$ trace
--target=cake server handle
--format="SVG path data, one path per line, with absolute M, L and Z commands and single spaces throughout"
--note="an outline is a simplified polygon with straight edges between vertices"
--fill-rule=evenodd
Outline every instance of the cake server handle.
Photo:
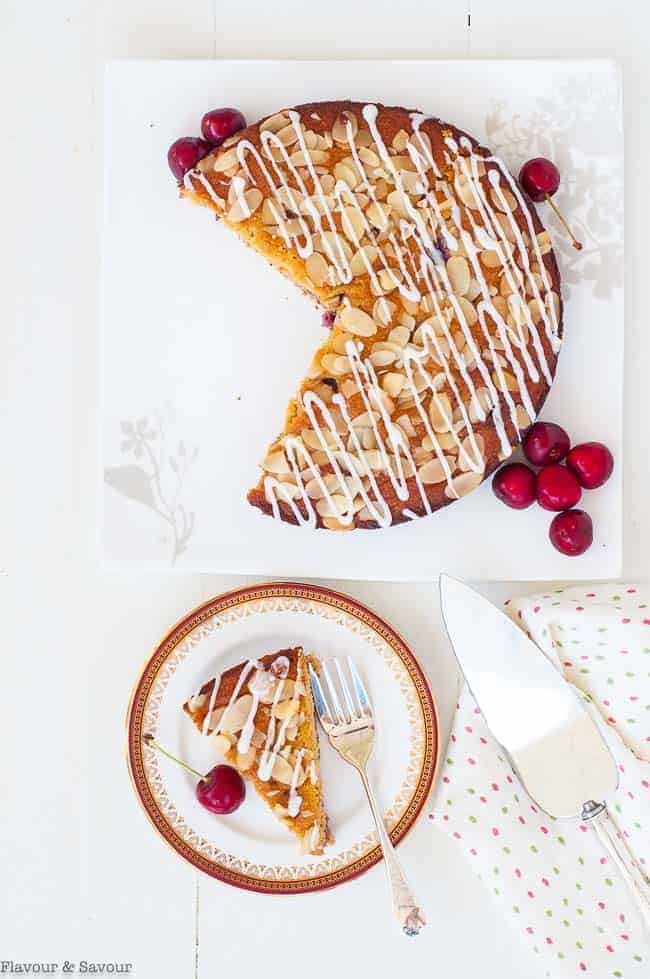
M 601 844 L 613 861 L 634 899 L 647 930 L 650 934 L 650 881 L 637 860 L 604 802 L 598 803 L 591 801 L 584 804 L 581 817 L 594 831 Z

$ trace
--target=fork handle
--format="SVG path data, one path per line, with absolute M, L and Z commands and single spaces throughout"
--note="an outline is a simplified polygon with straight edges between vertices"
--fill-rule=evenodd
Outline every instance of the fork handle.
M 399 863 L 376 800 L 365 769 L 360 767 L 358 769 L 375 821 L 378 837 L 387 871 L 393 906 L 393 912 L 399 923 L 404 934 L 408 936 L 416 936 L 426 924 L 424 913 L 417 902 Z

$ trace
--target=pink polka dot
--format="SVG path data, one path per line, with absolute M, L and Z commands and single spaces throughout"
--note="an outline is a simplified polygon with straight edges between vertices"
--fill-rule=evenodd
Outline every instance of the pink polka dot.
M 579 612 L 584 611 L 584 607 L 582 606 L 577 606 L 575 610 Z
M 465 731 L 470 734 L 474 732 L 473 731 L 472 727 L 468 726 L 465 726 Z
M 535 613 L 539 613 L 541 607 L 538 605 L 533 608 L 533 612 Z
M 580 824 L 579 828 L 581 832 L 586 832 L 588 831 L 588 827 L 583 824 Z
M 610 945 L 609 944 L 605 946 L 605 947 L 608 952 L 612 953 L 614 952 L 614 948 Z
M 579 962 L 579 967 L 581 970 L 582 971 L 587 971 L 587 967 L 585 963 L 583 962 Z
M 487 804 L 487 798 L 484 796 L 480 796 L 479 799 L 481 803 L 486 804 Z
M 532 935 L 534 934 L 534 931 L 532 927 L 528 926 L 525 930 L 527 934 Z
M 497 783 L 492 783 L 491 786 L 492 790 L 495 791 L 499 791 L 499 787 Z
M 547 887 L 550 886 L 550 882 L 546 878 L 542 878 L 541 880 L 543 885 Z
M 540 830 L 543 834 L 548 835 L 549 831 L 547 827 L 541 825 Z
M 628 594 L 635 594 L 637 590 L 636 588 L 630 588 L 626 590 Z
M 600 910 L 604 910 L 606 906 L 604 902 L 600 901 L 596 903 L 597 904 Z
M 476 761 L 474 758 L 470 757 L 468 757 L 467 760 L 468 764 L 473 765 L 477 764 L 476 763 Z
M 462 838 L 460 834 L 456 831 L 452 834 L 455 839 L 459 840 Z
M 629 940 L 629 936 L 627 934 L 623 933 L 620 936 L 622 940 L 627 941 Z
M 496 827 L 492 827 L 492 834 L 494 837 L 498 837 L 499 835 L 499 829 Z
M 525 825 L 525 821 L 524 817 L 520 815 L 519 817 L 518 815 L 518 821 L 521 823 L 519 824 Z
M 552 945 L 553 943 L 553 939 L 550 937 L 546 937 L 546 942 L 548 945 Z
M 645 625 L 650 625 L 650 618 L 645 618 L 642 620 L 642 624 Z
M 522 876 L 522 873 L 520 869 L 519 868 L 515 868 L 515 875 L 519 878 L 523 877 Z
M 470 848 L 469 852 L 474 856 L 478 855 L 477 854 L 477 852 L 475 848 Z
M 527 891 L 527 895 L 530 899 L 534 899 L 535 895 L 533 894 L 535 893 L 530 890 Z
M 621 619 L 622 624 L 629 624 L 631 620 L 630 618 L 625 617 Z
M 596 597 L 595 594 L 596 593 L 586 593 L 585 597 L 589 598 L 593 598 Z

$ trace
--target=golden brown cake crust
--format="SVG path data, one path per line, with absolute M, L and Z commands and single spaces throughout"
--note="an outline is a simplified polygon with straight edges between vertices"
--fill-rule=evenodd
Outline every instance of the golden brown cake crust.
M 544 403 L 554 374 L 563 330 L 559 271 L 549 239 L 536 212 L 489 151 L 453 125 L 431 117 L 417 119 L 417 128 L 429 145 L 418 157 L 428 185 L 416 186 L 421 176 L 408 145 L 418 138 L 412 110 L 376 104 L 376 133 L 372 133 L 363 102 L 313 102 L 280 112 L 244 129 L 203 160 L 186 178 L 181 192 L 214 209 L 234 231 L 334 315 L 334 328 L 318 351 L 295 397 L 290 400 L 283 430 L 266 455 L 263 477 L 247 496 L 251 504 L 288 522 L 342 530 L 401 523 L 443 507 L 485 479 L 521 439 Z M 438 323 L 444 318 L 453 344 L 444 364 L 435 350 L 426 364 L 447 375 L 440 389 L 455 414 L 446 432 L 444 416 L 434 435 L 409 397 L 402 352 L 395 362 L 374 367 L 378 383 L 387 398 L 390 424 L 403 430 L 402 419 L 408 415 L 406 438 L 411 459 L 403 458 L 403 479 L 396 480 L 397 456 L 383 414 L 365 437 L 371 455 L 384 441 L 393 451 L 393 466 L 371 465 L 356 474 L 366 482 L 365 490 L 349 488 L 350 500 L 342 504 L 346 491 L 327 453 L 320 450 L 313 420 L 305 410 L 305 394 L 312 393 L 329 408 L 342 396 L 351 420 L 367 412 L 361 395 L 348 384 L 352 368 L 337 374 L 329 368 L 345 360 L 351 339 L 360 346 L 360 359 L 367 361 L 405 325 L 410 334 L 402 349 L 418 348 L 418 328 L 435 320 L 439 337 L 446 341 Z M 275 163 L 297 195 L 301 185 L 317 204 L 318 191 L 309 167 L 300 164 L 306 148 L 323 183 L 329 173 L 339 185 L 357 152 L 367 180 L 351 187 L 365 215 L 375 214 L 373 191 L 381 208 L 392 201 L 391 228 L 398 237 L 417 212 L 430 219 L 428 242 L 434 239 L 435 222 L 441 216 L 430 273 L 420 274 L 420 302 L 404 299 L 406 268 L 415 284 L 422 267 L 424 232 L 411 233 L 391 252 L 389 230 L 375 227 L 357 236 L 344 220 L 345 191 L 332 207 L 336 234 L 357 264 L 348 282 L 337 270 L 336 251 L 314 250 L 326 260 L 301 257 L 296 244 L 307 239 L 294 223 L 313 221 L 309 211 L 297 212 L 285 206 L 281 221 L 273 223 L 278 205 L 267 178 Z M 469 267 L 470 283 L 436 293 L 441 302 L 437 309 L 422 283 L 427 274 L 452 282 L 452 267 L 462 281 Z M 372 274 L 359 259 L 359 251 L 374 241 L 402 287 L 380 277 L 384 258 L 371 258 Z M 344 310 L 360 310 L 375 322 L 372 335 L 351 334 Z M 311 432 L 309 448 L 316 466 L 290 460 L 286 440 L 303 440 Z M 440 393 L 417 394 L 427 417 L 440 419 Z M 486 412 L 463 425 L 460 409 L 472 406 L 472 385 Z M 479 230 L 486 227 L 503 253 L 477 245 Z M 460 368 L 454 349 L 467 360 L 470 336 L 481 356 Z M 328 493 L 339 501 L 334 511 L 314 478 L 314 468 L 328 484 Z M 502 319 L 498 324 L 490 309 L 475 321 L 480 302 L 492 304 Z M 378 300 L 388 300 L 391 315 L 378 318 Z M 291 131 L 297 126 L 312 144 L 304 148 Z M 293 170 L 274 144 L 284 140 Z M 446 245 L 452 230 L 461 247 L 455 252 Z M 388 520 L 377 519 L 381 500 L 391 513 Z M 381 156 L 377 132 L 391 158 L 388 164 Z M 485 365 L 495 391 L 488 399 L 485 372 Z M 316 405 L 317 427 L 325 427 L 323 411 Z M 397 191 L 409 197 L 401 211 Z M 296 235 L 288 240 L 282 229 L 291 226 Z M 354 480 L 348 461 L 340 471 Z M 352 430 L 343 426 L 339 434 L 345 439 Z M 330 227 L 321 213 L 320 231 Z M 422 342 L 425 359 L 432 341 Z M 238 144 L 256 148 L 242 154 Z M 386 393 L 402 386 L 396 398 Z M 424 189 L 436 200 L 429 206 Z M 502 331 L 511 347 L 504 350 Z M 357 134 L 345 141 L 353 125 Z M 471 256 L 466 238 L 477 251 Z M 324 265 L 328 276 L 318 281 Z M 302 469 L 303 487 L 295 473 Z

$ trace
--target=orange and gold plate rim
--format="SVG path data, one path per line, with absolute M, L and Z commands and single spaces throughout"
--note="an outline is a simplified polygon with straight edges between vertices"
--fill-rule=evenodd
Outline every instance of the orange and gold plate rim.
M 417 695 L 424 727 L 424 747 L 419 775 L 408 805 L 390 834 L 394 846 L 401 842 L 414 824 L 424 806 L 435 778 L 439 756 L 439 727 L 435 701 L 423 671 L 404 639 L 382 618 L 356 599 L 323 586 L 293 582 L 266 582 L 229 591 L 206 601 L 182 618 L 163 638 L 145 665 L 133 689 L 127 713 L 127 761 L 133 788 L 148 818 L 168 845 L 192 865 L 213 878 L 238 887 L 261 893 L 290 894 L 320 891 L 354 878 L 379 862 L 382 853 L 378 844 L 361 857 L 341 868 L 313 877 L 284 880 L 258 878 L 211 861 L 193 849 L 175 833 L 160 811 L 149 786 L 144 767 L 142 727 L 147 699 L 160 670 L 178 645 L 206 620 L 242 604 L 267 598 L 294 598 L 321 603 L 351 615 L 379 634 L 405 666 Z

